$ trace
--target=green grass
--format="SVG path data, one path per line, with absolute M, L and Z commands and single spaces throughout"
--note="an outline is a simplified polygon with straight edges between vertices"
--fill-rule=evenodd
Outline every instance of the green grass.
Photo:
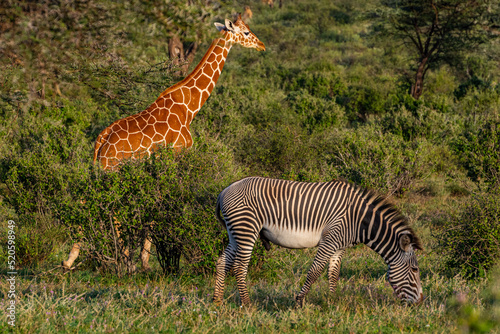
M 457 296 L 465 296 L 468 304 L 478 307 L 482 306 L 480 292 L 486 285 L 485 279 L 470 283 L 459 278 L 447 277 L 435 272 L 435 264 L 439 259 L 439 254 L 432 253 L 419 256 L 425 300 L 421 306 L 409 306 L 397 300 L 385 278 L 386 268 L 381 258 L 365 246 L 358 246 L 346 252 L 337 289 L 333 294 L 329 292 L 326 271 L 313 286 L 302 309 L 294 309 L 294 298 L 300 289 L 316 250 L 288 250 L 274 247 L 260 268 L 250 268 L 248 283 L 252 305 L 241 309 L 234 277 L 227 277 L 224 303 L 219 307 L 212 303 L 214 276 L 164 276 L 157 268 L 151 273 L 143 273 L 121 279 L 89 270 L 85 270 L 63 273 L 58 269 L 45 273 L 18 276 L 15 333 L 97 332 L 102 333 L 194 332 L 198 333 L 243 332 L 326 332 L 330 331 L 363 333 L 394 332 L 443 332 L 458 331 L 457 314 L 450 312 L 450 306 Z M 3 279 L 0 284 L 1 291 L 7 291 L 7 283 Z M 8 298 L 4 295 L 0 305 L 4 308 Z M 8 326 L 5 322 L 0 325 L 0 331 L 5 331 Z

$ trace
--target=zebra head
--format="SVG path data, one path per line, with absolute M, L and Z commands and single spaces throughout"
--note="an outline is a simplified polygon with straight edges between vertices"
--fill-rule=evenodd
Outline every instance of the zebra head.
M 422 247 L 418 238 L 414 235 L 412 231 L 404 231 L 399 235 L 398 246 L 394 256 L 388 264 L 389 265 L 387 274 L 388 280 L 398 297 L 403 300 L 411 303 L 420 304 L 423 300 L 423 296 L 419 270 L 415 250 L 417 249 L 422 250 Z

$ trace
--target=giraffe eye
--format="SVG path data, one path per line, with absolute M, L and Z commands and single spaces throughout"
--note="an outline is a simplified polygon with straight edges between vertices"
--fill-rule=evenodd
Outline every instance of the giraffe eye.
M 249 32 L 244 32 L 245 36 L 248 36 L 249 34 Z

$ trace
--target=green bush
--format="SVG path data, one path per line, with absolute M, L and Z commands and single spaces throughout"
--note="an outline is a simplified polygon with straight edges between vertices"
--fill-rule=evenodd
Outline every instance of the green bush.
M 2 160 L 2 181 L 6 182 L 5 197 L 17 215 L 18 231 L 17 253 L 19 266 L 35 266 L 44 261 L 69 237 L 74 241 L 83 241 L 83 255 L 93 260 L 101 269 L 121 274 L 126 271 L 131 271 L 146 234 L 154 240 L 160 262 L 166 271 L 179 270 L 178 265 L 172 269 L 168 246 L 176 249 L 177 258 L 182 255 L 185 259 L 182 265 L 183 270 L 193 273 L 208 272 L 214 269 L 219 254 L 228 242 L 226 233 L 214 217 L 214 208 L 218 193 L 232 182 L 243 177 L 241 170 L 235 165 L 233 156 L 226 146 L 213 139 L 197 139 L 193 148 L 176 154 L 170 149 L 161 150 L 148 159 L 127 162 L 117 172 L 105 172 L 91 164 L 90 159 L 80 160 L 85 154 L 87 141 L 76 128 L 57 122 L 50 125 L 45 123 L 39 132 L 23 129 L 28 136 L 23 141 L 24 155 L 13 153 Z M 263 251 L 261 246 L 256 253 Z
M 384 133 L 375 124 L 367 124 L 354 129 L 349 129 L 333 131 L 324 134 L 324 138 L 318 141 L 318 150 L 329 167 L 330 179 L 343 178 L 362 186 L 374 189 L 389 194 L 401 194 L 409 190 L 415 182 L 434 172 L 443 158 L 439 156 L 441 152 L 424 139 L 405 141 L 401 137 L 388 133 Z
M 387 113 L 381 116 L 379 121 L 385 132 L 390 132 L 403 138 L 408 141 L 418 138 L 425 138 L 430 141 L 438 143 L 442 143 L 444 139 L 453 138 L 460 129 L 458 120 L 455 116 L 438 112 L 431 108 L 422 105 L 409 109 L 402 107 Z
M 465 169 L 468 175 L 473 181 L 486 184 L 492 187 L 498 186 L 500 182 L 500 120 L 489 120 L 484 122 L 480 122 L 477 126 L 472 125 L 465 129 L 452 144 L 453 149 L 460 163 Z
M 440 244 L 443 249 L 447 267 L 452 270 L 460 273 L 467 278 L 472 278 L 484 275 L 500 258 L 500 196 L 498 192 L 495 194 L 479 194 L 473 195 L 459 214 L 452 216 L 449 222 L 445 226 L 444 232 L 439 235 Z
M 25 122 L 26 127 L 19 130 L 23 136 L 23 140 L 18 140 L 19 147 L 13 146 L 10 154 L 1 161 L 0 182 L 6 182 L 2 194 L 17 215 L 17 263 L 22 266 L 34 266 L 48 258 L 64 239 L 66 234 L 58 222 L 53 210 L 54 204 L 64 197 L 67 190 L 75 180 L 79 180 L 81 173 L 78 166 L 86 163 L 79 160 L 80 154 L 84 149 L 86 141 L 81 132 L 74 126 L 66 127 L 59 122 L 51 123 L 47 122 L 37 129 L 38 122 L 32 124 Z
M 333 101 L 335 100 L 320 98 L 310 95 L 304 90 L 290 92 L 286 99 L 290 106 L 301 118 L 301 126 L 306 129 L 309 134 L 315 131 L 322 131 L 333 127 L 337 127 L 344 122 L 344 113 L 341 107 Z
M 334 98 L 346 90 L 345 84 L 333 72 L 324 72 L 304 71 L 301 69 L 292 69 L 280 68 L 278 73 L 281 77 L 284 90 L 289 91 L 297 91 L 304 90 L 314 97 L 323 98 Z
M 477 77 L 477 76 L 473 76 L 466 81 L 460 84 L 458 88 L 454 91 L 454 96 L 458 99 L 460 99 L 467 95 L 468 91 L 473 89 L 482 90 L 488 89 L 490 87 L 490 83 L 485 81 L 480 78 Z
M 345 107 L 347 119 L 352 122 L 361 121 L 366 121 L 369 115 L 378 115 L 385 112 L 386 97 L 380 92 L 377 89 L 370 86 L 362 85 L 352 85 L 344 93 L 337 98 L 337 102 L 341 105 Z
M 488 119 L 497 117 L 500 109 L 500 84 L 496 84 L 496 88 L 492 85 L 487 88 L 480 89 L 478 88 L 472 88 L 468 90 L 466 95 L 455 101 L 455 112 L 459 113 L 465 120 L 471 118 L 472 123 L 477 123 L 482 124 L 484 119 Z
M 269 127 L 265 129 L 251 129 L 254 131 L 249 132 L 246 138 L 235 144 L 235 158 L 242 164 L 246 166 L 250 169 L 251 174 L 278 178 L 297 173 L 304 175 L 311 174 L 310 171 L 319 171 L 321 163 L 318 163 L 318 153 L 311 140 L 302 132 L 285 125 L 277 124 L 273 127 Z
M 23 267 L 36 266 L 50 256 L 64 238 L 65 233 L 54 219 L 51 207 L 54 200 L 60 195 L 61 187 L 65 182 L 60 177 L 59 171 L 46 164 L 39 164 L 43 160 L 38 157 L 33 159 L 28 158 L 17 162 L 21 163 L 11 168 L 7 182 L 8 189 L 6 198 L 8 203 L 12 206 L 17 214 L 16 225 L 16 256 L 17 264 Z
M 213 271 L 218 257 L 228 242 L 227 235 L 214 216 L 214 209 L 218 193 L 232 182 L 242 177 L 241 171 L 234 165 L 232 155 L 225 146 L 215 140 L 197 140 L 192 148 L 175 154 L 168 148 L 157 151 L 148 159 L 126 162 L 118 171 L 104 172 L 99 169 L 92 169 L 76 184 L 71 186 L 70 197 L 58 205 L 58 214 L 62 222 L 74 231 L 75 239 L 84 241 L 83 248 L 91 259 L 95 259 L 100 266 L 107 270 L 111 270 L 120 275 L 126 270 L 131 271 L 145 236 L 149 235 L 153 241 L 161 265 L 165 272 L 177 272 L 181 269 L 190 273 L 207 273 Z M 185 260 L 179 268 L 179 261 L 181 255 Z M 127 256 L 125 249 L 129 251 Z

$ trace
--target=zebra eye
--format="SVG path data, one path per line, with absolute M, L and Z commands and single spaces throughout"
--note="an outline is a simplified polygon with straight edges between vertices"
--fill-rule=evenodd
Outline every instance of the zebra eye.
M 419 270 L 418 267 L 411 267 L 411 269 L 414 273 L 418 273 Z

